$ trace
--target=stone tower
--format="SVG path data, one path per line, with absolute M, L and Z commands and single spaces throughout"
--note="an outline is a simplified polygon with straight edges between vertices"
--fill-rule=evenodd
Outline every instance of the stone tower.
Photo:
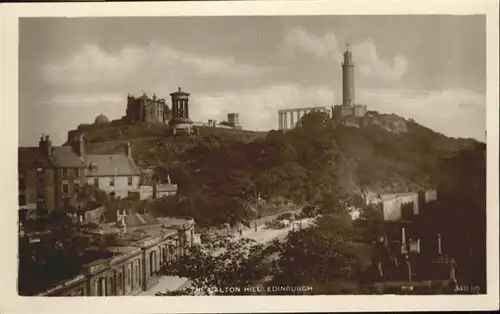
M 191 134 L 192 126 L 192 122 L 189 117 L 189 98 L 190 94 L 183 91 L 179 87 L 177 92 L 171 93 L 172 105 L 172 120 L 168 123 L 172 126 L 174 135 L 181 133 Z
M 347 45 L 346 50 L 343 55 L 344 59 L 342 65 L 342 77 L 343 97 L 343 101 L 342 103 L 343 107 L 350 107 L 354 106 L 355 102 L 354 81 L 354 64 L 352 58 L 352 53 L 349 48 L 349 45 Z

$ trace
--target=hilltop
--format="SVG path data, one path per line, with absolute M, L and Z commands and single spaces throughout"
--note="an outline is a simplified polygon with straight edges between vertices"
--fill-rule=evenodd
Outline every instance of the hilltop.
M 188 214 L 193 216 L 202 224 L 208 224 L 238 221 L 254 214 L 248 213 L 246 201 L 259 194 L 267 200 L 279 198 L 297 204 L 321 199 L 329 195 L 363 195 L 367 193 L 402 192 L 435 187 L 439 171 L 437 162 L 440 156 L 450 151 L 475 147 L 481 144 L 474 140 L 449 138 L 417 123 L 394 115 L 382 115 L 376 112 L 370 112 L 370 118 L 379 122 L 356 128 L 336 124 L 323 113 L 315 112 L 305 116 L 293 130 L 287 131 L 254 132 L 217 128 L 200 128 L 200 135 L 188 137 L 174 137 L 166 135 L 167 126 L 152 124 L 122 124 L 118 123 L 87 129 L 85 135 L 88 153 L 108 153 L 123 151 L 123 143 L 131 140 L 133 156 L 139 167 L 153 169 L 157 178 L 162 179 L 169 175 L 179 186 L 180 198 L 161 200 L 155 209 L 165 214 Z

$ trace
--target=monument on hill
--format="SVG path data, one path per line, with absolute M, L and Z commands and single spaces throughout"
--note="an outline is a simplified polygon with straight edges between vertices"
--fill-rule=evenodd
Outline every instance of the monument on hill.
M 355 100 L 355 72 L 354 63 L 352 53 L 348 44 L 344 53 L 343 52 L 342 73 L 342 104 L 334 107 L 332 111 L 332 117 L 351 118 L 355 119 L 364 117 L 366 115 L 367 107 L 366 105 L 357 104 Z M 353 121 L 356 123 L 358 121 Z
M 191 135 L 192 131 L 192 126 L 193 122 L 189 119 L 189 98 L 190 94 L 183 91 L 179 87 L 177 92 L 171 93 L 172 105 L 172 118 L 169 123 L 172 128 L 173 135 L 184 134 Z
M 367 109 L 367 105 L 357 104 L 355 98 L 355 68 L 352 53 L 348 44 L 343 54 L 343 61 L 341 65 L 342 69 L 342 104 L 334 106 L 329 110 L 321 106 L 307 108 L 285 109 L 278 110 L 278 130 L 286 130 L 294 128 L 297 122 L 306 114 L 316 111 L 320 111 L 328 113 L 334 120 L 342 124 L 355 127 L 359 127 L 364 124 L 363 119 L 366 115 Z
M 354 65 L 351 52 L 348 45 L 343 55 L 344 56 L 344 60 L 342 64 L 342 81 L 343 99 L 342 103 L 343 107 L 350 107 L 354 106 L 355 93 L 354 74 Z

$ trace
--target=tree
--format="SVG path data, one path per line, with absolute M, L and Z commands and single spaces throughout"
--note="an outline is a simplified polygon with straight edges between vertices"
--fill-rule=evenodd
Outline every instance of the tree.
M 190 283 L 189 287 L 180 291 L 159 293 L 158 295 L 191 295 L 195 293 L 203 295 L 222 295 L 234 293 L 241 294 L 246 293 L 244 288 L 254 284 L 263 278 L 265 274 L 261 266 L 263 259 L 267 256 L 263 246 L 256 244 L 255 240 L 246 239 L 242 239 L 238 241 L 233 241 L 227 238 L 223 238 L 197 246 L 192 247 L 186 255 L 175 260 L 170 264 L 166 265 L 160 270 L 160 274 L 170 274 L 174 273 L 179 276 L 188 278 Z M 224 287 L 232 287 L 238 291 L 226 291 Z
M 19 278 L 18 282 L 19 292 L 22 295 L 34 295 L 43 291 L 54 285 L 58 282 L 69 278 L 76 275 L 82 271 L 82 265 L 90 261 L 88 257 L 88 251 L 93 248 L 95 252 L 105 251 L 105 244 L 100 236 L 89 238 L 80 236 L 78 225 L 73 222 L 65 213 L 52 212 L 41 223 L 44 227 L 45 232 L 37 236 L 39 241 L 33 243 L 29 240 L 30 236 L 30 230 L 26 230 L 26 236 L 19 238 Z
M 361 237 L 365 242 L 370 243 L 372 242 L 381 236 L 385 235 L 384 222 L 383 214 L 380 205 L 370 204 L 362 209 L 360 217 L 356 222 L 356 228 L 358 228 Z
M 317 112 L 312 112 L 305 115 L 300 119 L 295 128 L 297 128 L 310 133 L 314 133 L 332 125 L 332 122 L 329 116 L 326 112 L 316 111 Z
M 345 293 L 355 293 L 360 291 L 357 282 L 362 270 L 368 249 L 355 243 L 356 237 L 351 227 L 342 216 L 324 216 L 319 221 L 317 225 L 304 230 L 291 233 L 284 244 L 280 245 L 277 250 L 281 252 L 278 264 L 278 272 L 269 285 L 286 285 L 290 286 L 303 285 L 313 286 L 312 294 L 320 294 L 328 292 Z

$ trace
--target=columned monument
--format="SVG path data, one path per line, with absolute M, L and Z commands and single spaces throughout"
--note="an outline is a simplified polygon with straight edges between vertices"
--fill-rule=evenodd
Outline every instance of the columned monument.
M 171 93 L 172 105 L 172 118 L 169 123 L 172 127 L 173 135 L 181 134 L 185 134 L 190 135 L 192 132 L 192 126 L 193 122 L 189 119 L 189 93 L 182 91 L 180 87 L 179 87 L 177 92 Z
M 306 107 L 308 108 L 285 109 L 279 110 L 278 113 L 279 126 L 279 130 L 293 129 L 295 126 L 305 114 L 318 111 L 330 113 L 325 107 Z

